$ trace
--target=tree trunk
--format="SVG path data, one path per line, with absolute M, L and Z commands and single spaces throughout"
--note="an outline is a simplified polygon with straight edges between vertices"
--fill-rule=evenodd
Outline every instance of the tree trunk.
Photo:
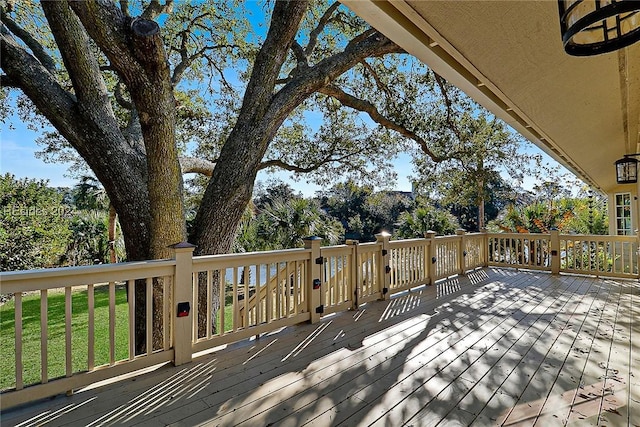
M 484 222 L 485 214 L 485 201 L 484 196 L 482 196 L 478 204 L 478 231 L 482 230 L 485 226 L 485 220 Z
M 117 221 L 117 214 L 115 209 L 112 203 L 109 203 L 108 231 L 109 253 L 110 260 L 108 261 L 111 263 L 117 263 L 117 256 L 115 248 L 116 229 Z
M 150 206 L 150 254 L 152 259 L 171 258 L 170 245 L 186 240 L 186 227 L 182 201 L 182 179 L 175 140 L 175 103 L 168 64 L 163 45 L 158 24 L 151 20 L 138 19 L 131 24 L 133 53 L 145 72 L 144 79 L 139 76 L 126 76 L 127 85 L 138 113 L 147 156 L 148 187 Z M 149 352 L 162 348 L 164 331 L 163 327 L 164 309 L 163 305 L 162 278 L 154 278 L 152 288 L 153 324 L 152 349 L 146 349 L 146 322 L 136 321 L 136 348 L 138 353 Z M 145 319 L 146 284 L 137 283 L 136 314 L 136 319 Z
M 482 230 L 485 226 L 485 202 L 484 181 L 479 179 L 477 182 L 477 193 L 478 215 L 478 231 Z
M 276 81 L 307 7 L 307 1 L 279 2 L 275 4 L 268 33 L 264 43 L 256 57 L 241 109 L 235 126 L 224 145 L 196 216 L 192 242 L 197 245 L 197 254 L 213 254 L 228 253 L 231 249 L 238 225 L 245 209 L 251 198 L 257 171 L 267 149 L 277 130 L 288 114 L 282 109 L 283 105 L 274 102 L 274 93 Z M 206 286 L 199 286 L 199 312 L 206 312 Z M 219 286 L 214 286 L 213 301 L 220 301 Z M 199 333 L 206 329 L 206 325 L 199 324 Z M 296 103 L 291 97 L 287 102 Z

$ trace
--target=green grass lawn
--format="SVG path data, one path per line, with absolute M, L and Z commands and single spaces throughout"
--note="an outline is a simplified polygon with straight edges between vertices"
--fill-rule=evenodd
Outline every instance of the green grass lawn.
M 23 297 L 22 305 L 23 315 L 23 377 L 25 386 L 40 382 L 41 372 L 40 323 L 40 293 Z M 48 337 L 48 375 L 50 379 L 65 376 L 65 292 L 49 292 L 47 321 Z M 72 292 L 72 367 L 74 372 L 86 371 L 88 367 L 88 294 L 86 290 Z M 0 360 L 0 390 L 15 387 L 15 333 L 14 320 L 15 308 L 14 301 L 10 301 L 0 307 L 0 346 L 2 353 Z M 95 300 L 95 367 L 109 363 L 109 307 L 108 286 L 96 286 L 94 290 Z M 128 336 L 128 306 L 124 287 L 116 287 L 116 360 L 127 359 L 129 343 Z

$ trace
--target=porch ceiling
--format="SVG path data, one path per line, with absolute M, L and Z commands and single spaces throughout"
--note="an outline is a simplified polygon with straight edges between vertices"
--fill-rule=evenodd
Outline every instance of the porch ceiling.
M 616 184 L 613 162 L 627 153 L 640 152 L 640 42 L 616 52 L 590 57 L 571 57 L 562 48 L 556 1 L 500 1 L 342 0 L 346 5 L 371 24 L 502 119 L 523 135 L 587 182 L 606 192 L 624 188 Z

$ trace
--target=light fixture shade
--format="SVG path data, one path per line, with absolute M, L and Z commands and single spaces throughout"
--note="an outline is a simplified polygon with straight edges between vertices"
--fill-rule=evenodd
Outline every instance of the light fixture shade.
M 629 157 L 625 157 L 615 162 L 617 183 L 622 184 L 633 183 L 637 183 L 637 168 L 638 160 L 634 158 Z
M 613 51 L 627 46 L 640 40 L 640 0 L 558 0 L 562 38 L 565 50 L 569 55 L 582 56 L 594 55 Z

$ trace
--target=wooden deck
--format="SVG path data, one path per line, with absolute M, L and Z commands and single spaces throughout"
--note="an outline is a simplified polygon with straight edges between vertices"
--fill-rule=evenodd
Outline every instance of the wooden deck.
M 298 326 L 256 339 L 234 344 L 180 367 L 165 366 L 132 379 L 79 391 L 71 397 L 62 396 L 1 414 L 1 425 L 158 425 L 335 426 L 399 426 L 472 425 L 545 426 L 565 425 L 640 426 L 640 289 L 636 281 L 622 281 L 495 269 L 487 269 L 401 295 L 386 302 L 375 302 L 352 311 L 326 317 L 319 324 Z

